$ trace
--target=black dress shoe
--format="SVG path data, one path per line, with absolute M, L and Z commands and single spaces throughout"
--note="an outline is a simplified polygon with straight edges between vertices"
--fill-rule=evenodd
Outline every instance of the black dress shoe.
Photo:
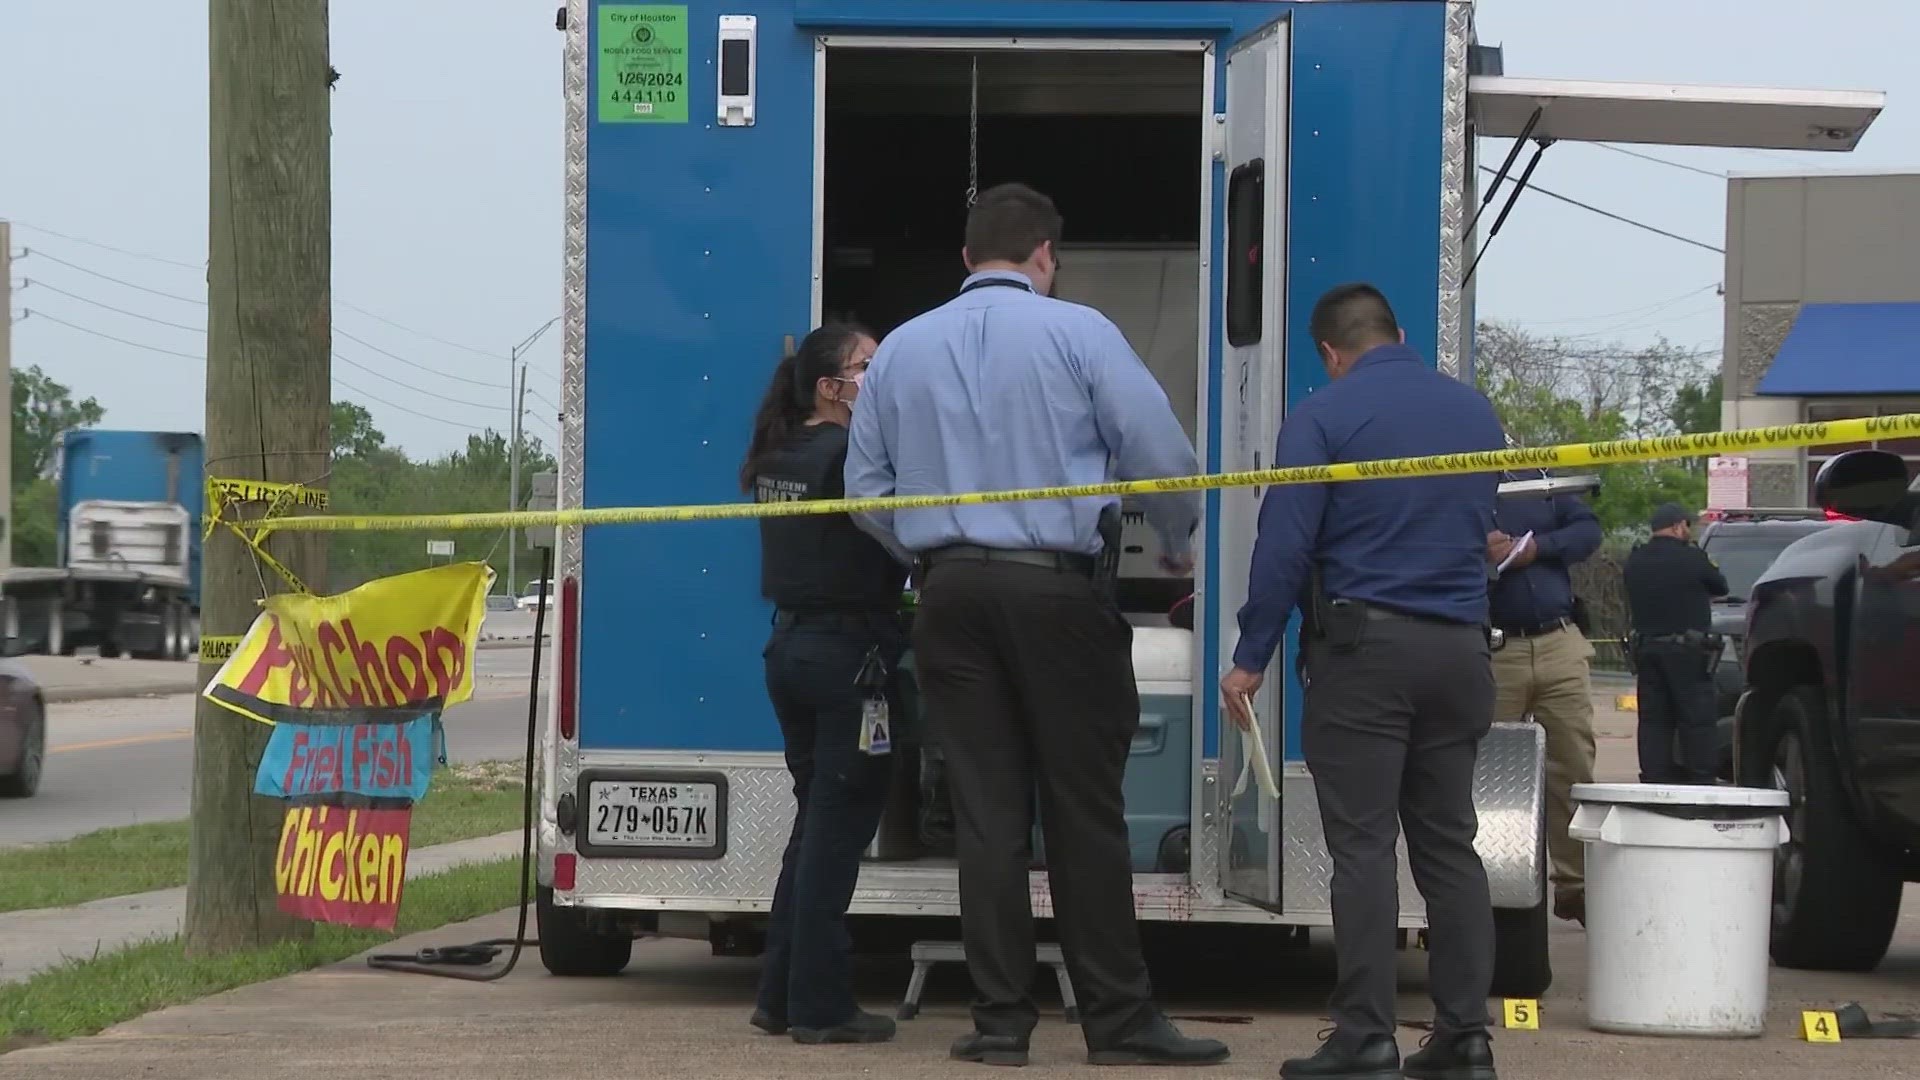
M 894 1037 L 896 1026 L 892 1019 L 858 1010 L 852 1018 L 837 1025 L 821 1028 L 791 1027 L 791 1037 L 797 1043 L 813 1045 L 832 1044 L 876 1043 L 889 1041 Z
M 1219 1040 L 1185 1037 L 1165 1016 L 1157 1016 L 1154 1020 L 1132 1034 L 1112 1044 L 1089 1048 L 1088 1061 L 1094 1065 L 1128 1065 L 1193 1066 L 1217 1064 L 1228 1060 L 1229 1048 Z
M 1312 1056 L 1286 1060 L 1279 1071 L 1283 1080 L 1400 1080 L 1402 1075 L 1397 1045 L 1391 1036 L 1382 1035 L 1348 1038 L 1335 1033 Z
M 950 1057 L 955 1060 L 1001 1066 L 1025 1066 L 1029 1059 L 1029 1040 L 1028 1036 L 996 1035 L 974 1031 L 958 1039 L 950 1047 Z
M 1430 1035 L 1423 1041 L 1422 1049 L 1408 1056 L 1404 1065 L 1404 1076 L 1412 1080 L 1497 1080 L 1488 1033 L 1482 1031 L 1451 1035 Z
M 785 1017 L 775 1015 L 763 1009 L 756 1009 L 750 1019 L 750 1024 L 768 1034 L 773 1035 L 782 1035 L 788 1032 L 788 1023 Z

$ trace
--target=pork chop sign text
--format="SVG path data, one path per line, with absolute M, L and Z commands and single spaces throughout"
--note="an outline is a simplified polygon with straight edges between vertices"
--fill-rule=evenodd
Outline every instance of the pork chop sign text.
M 367 722 L 395 721 L 394 710 L 408 710 L 405 720 L 470 699 L 472 689 L 471 660 L 494 575 L 485 563 L 460 563 L 379 579 L 334 597 L 287 593 L 269 597 L 238 647 L 213 676 L 203 694 L 212 702 L 260 722 L 312 722 L 316 710 L 338 723 L 358 717 Z

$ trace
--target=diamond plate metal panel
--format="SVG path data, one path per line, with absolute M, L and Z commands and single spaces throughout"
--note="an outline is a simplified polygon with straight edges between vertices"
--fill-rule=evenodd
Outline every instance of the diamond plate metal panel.
M 585 896 L 609 894 L 646 897 L 665 909 L 682 907 L 681 901 L 721 898 L 766 903 L 771 897 L 778 877 L 785 844 L 792 827 L 793 796 L 790 776 L 782 765 L 736 766 L 719 769 L 728 777 L 728 851 L 718 860 L 681 860 L 657 858 L 627 860 L 581 859 L 576 894 Z M 677 757 L 649 763 L 649 767 L 669 768 L 690 766 L 690 760 Z M 607 763 L 595 756 L 591 764 L 602 767 Z
M 1454 378 L 1463 378 L 1463 337 L 1465 332 L 1462 287 L 1465 269 L 1463 237 L 1466 195 L 1468 54 L 1472 33 L 1472 5 L 1470 0 L 1450 0 L 1446 10 L 1443 52 L 1442 151 L 1439 184 L 1439 281 L 1436 365 L 1440 371 Z
M 581 860 L 574 898 L 594 905 L 708 912 L 763 911 L 769 906 L 792 816 L 790 781 L 777 756 L 743 763 L 759 755 L 729 755 L 725 763 L 698 754 L 659 755 L 592 756 L 595 767 L 716 768 L 729 777 L 729 853 L 721 860 Z M 1284 915 L 1275 915 L 1221 896 L 1215 881 L 1220 828 L 1203 826 L 1194 842 L 1192 875 L 1135 875 L 1135 910 L 1140 919 L 1182 921 L 1330 923 L 1330 872 L 1309 774 L 1293 765 L 1283 783 L 1287 840 Z M 1476 789 L 1482 824 L 1478 847 L 1488 867 L 1497 907 L 1527 906 L 1540 895 L 1542 866 L 1538 849 L 1544 740 L 1532 724 L 1497 725 L 1483 747 Z M 865 868 L 852 905 L 855 913 L 958 915 L 957 874 L 950 861 L 930 860 L 914 863 L 873 863 Z M 1401 850 L 1403 923 L 1419 925 L 1425 917 Z M 1029 883 L 1034 911 L 1043 918 L 1053 913 L 1046 875 L 1036 872 Z M 1209 760 L 1202 767 L 1203 805 L 1217 805 L 1217 763 Z
M 1482 745 L 1476 772 L 1475 796 L 1481 824 L 1475 845 L 1487 868 L 1495 907 L 1527 908 L 1537 904 L 1542 893 L 1541 821 L 1544 810 L 1543 792 L 1544 734 L 1536 724 L 1496 724 Z M 1289 917 L 1312 917 L 1320 922 L 1330 922 L 1331 867 L 1311 775 L 1298 763 L 1288 765 L 1282 784 L 1285 841 L 1283 869 L 1283 902 Z M 1425 906 L 1410 875 L 1404 838 L 1397 844 L 1402 919 L 1425 920 Z
M 587 139 L 587 70 L 588 0 L 567 0 L 563 81 L 565 104 L 564 155 L 562 356 L 558 507 L 564 510 L 584 506 L 581 470 L 585 398 L 584 379 Z M 553 800 L 559 792 L 572 790 L 578 773 L 577 746 L 558 737 L 556 714 L 558 695 L 551 695 L 541 745 L 544 760 L 539 771 L 541 786 L 539 840 L 540 880 L 551 884 L 554 854 L 572 850 L 571 841 L 560 833 L 554 820 Z M 579 578 L 582 531 L 578 526 L 559 529 L 557 576 Z M 573 628 L 561 627 L 561 634 L 571 633 Z

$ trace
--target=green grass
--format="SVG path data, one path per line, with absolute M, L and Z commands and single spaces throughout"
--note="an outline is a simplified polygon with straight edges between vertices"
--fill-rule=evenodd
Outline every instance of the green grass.
M 390 940 L 397 935 L 318 924 L 311 939 L 217 956 L 187 956 L 180 938 L 142 943 L 49 969 L 21 983 L 0 986 L 0 1052 L 94 1033 L 144 1013 L 341 960 Z M 407 881 L 397 927 L 398 934 L 415 933 L 493 913 L 518 902 L 518 859 L 462 866 L 443 873 Z
M 60 843 L 0 850 L 0 912 L 59 906 L 185 885 L 187 879 L 189 823 L 185 820 L 98 830 Z M 520 829 L 523 793 L 519 763 L 485 763 L 437 769 L 427 795 L 414 809 L 410 844 L 413 849 Z

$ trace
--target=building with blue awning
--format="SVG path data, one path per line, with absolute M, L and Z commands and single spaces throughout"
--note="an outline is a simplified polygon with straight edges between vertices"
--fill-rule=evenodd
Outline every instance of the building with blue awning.
M 1920 173 L 1842 171 L 1811 174 L 1743 174 L 1730 177 L 1726 261 L 1726 345 L 1723 355 L 1723 427 L 1748 427 L 1920 411 Z M 1809 506 L 1811 477 L 1832 454 L 1871 445 L 1903 454 L 1913 474 L 1920 475 L 1920 438 L 1792 451 L 1754 452 L 1747 466 L 1750 506 Z

